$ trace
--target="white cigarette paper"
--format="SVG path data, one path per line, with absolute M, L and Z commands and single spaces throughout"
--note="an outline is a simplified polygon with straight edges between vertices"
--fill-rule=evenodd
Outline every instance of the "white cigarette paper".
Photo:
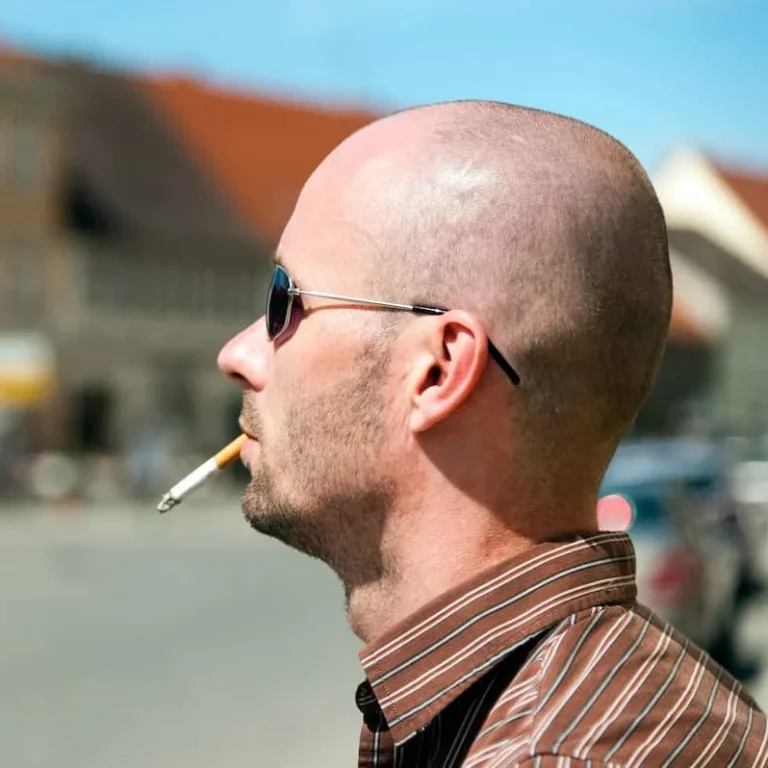
M 217 454 L 206 461 L 172 487 L 162 498 L 157 508 L 159 512 L 164 513 L 176 506 L 191 492 L 200 486 L 212 475 L 232 464 L 239 457 L 242 446 L 248 438 L 246 434 L 242 434 L 229 444 L 220 450 Z

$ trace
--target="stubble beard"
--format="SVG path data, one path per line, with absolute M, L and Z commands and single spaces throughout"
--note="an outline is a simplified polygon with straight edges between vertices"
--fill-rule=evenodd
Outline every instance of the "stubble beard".
M 370 360 L 365 370 L 354 379 L 337 386 L 334 392 L 298 406 L 286 413 L 281 432 L 274 445 L 265 434 L 258 466 L 252 469 L 252 477 L 244 493 L 243 513 L 253 529 L 326 564 L 335 571 L 343 583 L 347 600 L 355 588 L 382 579 L 389 569 L 381 553 L 382 532 L 394 494 L 393 484 L 384 479 L 385 473 L 381 471 L 379 453 L 382 442 L 383 389 L 379 381 L 381 361 Z

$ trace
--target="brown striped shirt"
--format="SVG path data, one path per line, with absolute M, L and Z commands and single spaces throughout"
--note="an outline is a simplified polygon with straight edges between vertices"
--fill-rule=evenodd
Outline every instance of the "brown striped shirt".
M 367 680 L 358 687 L 357 702 L 363 716 L 358 765 L 403 768 L 480 768 L 580 766 L 768 766 L 768 734 L 765 715 L 739 683 L 698 648 L 636 601 L 635 558 L 630 538 L 624 533 L 601 533 L 561 543 L 545 544 L 506 562 L 429 605 L 360 652 Z

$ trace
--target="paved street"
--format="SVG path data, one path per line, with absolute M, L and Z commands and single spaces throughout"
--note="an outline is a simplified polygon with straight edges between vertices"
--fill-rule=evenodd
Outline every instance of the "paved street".
M 359 719 L 354 704 L 354 688 L 362 676 L 356 656 L 359 644 L 346 627 L 341 589 L 330 571 L 250 532 L 234 502 L 206 514 L 186 506 L 163 518 L 149 509 L 144 517 L 113 510 L 99 518 L 62 515 L 24 520 L 0 516 L 0 764 L 4 768 L 210 768 L 354 765 Z
M 361 676 L 356 656 L 359 644 L 346 627 L 341 589 L 329 570 L 251 532 L 241 518 L 236 498 L 204 507 L 190 502 L 166 516 L 127 507 L 96 511 L 0 512 L 0 767 L 5 768 L 236 768 L 354 765 L 359 719 L 354 704 L 354 689 Z M 745 640 L 753 647 L 768 643 L 768 612 L 762 607 L 744 625 Z M 768 706 L 768 684 L 763 679 L 753 688 L 763 706 Z

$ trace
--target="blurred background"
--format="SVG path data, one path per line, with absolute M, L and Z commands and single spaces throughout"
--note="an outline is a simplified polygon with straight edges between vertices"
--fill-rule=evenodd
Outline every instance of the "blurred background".
M 244 471 L 237 464 L 165 518 L 154 512 L 159 494 L 236 434 L 241 394 L 216 371 L 215 356 L 224 341 L 261 314 L 272 251 L 306 177 L 336 143 L 374 118 L 409 105 L 455 98 L 491 98 L 552 110 L 590 121 L 621 139 L 647 167 L 666 211 L 675 283 L 674 310 L 668 348 L 656 389 L 607 474 L 599 510 L 603 527 L 629 529 L 637 547 L 641 597 L 718 659 L 768 708 L 768 611 L 764 597 L 768 487 L 768 5 L 757 0 L 556 1 L 320 0 L 97 3 L 92 0 L 5 0 L 0 8 L 0 766 L 7 767 L 335 766 L 354 763 L 360 719 L 354 704 L 359 645 L 346 628 L 341 590 L 328 570 L 250 532 L 238 512 Z

